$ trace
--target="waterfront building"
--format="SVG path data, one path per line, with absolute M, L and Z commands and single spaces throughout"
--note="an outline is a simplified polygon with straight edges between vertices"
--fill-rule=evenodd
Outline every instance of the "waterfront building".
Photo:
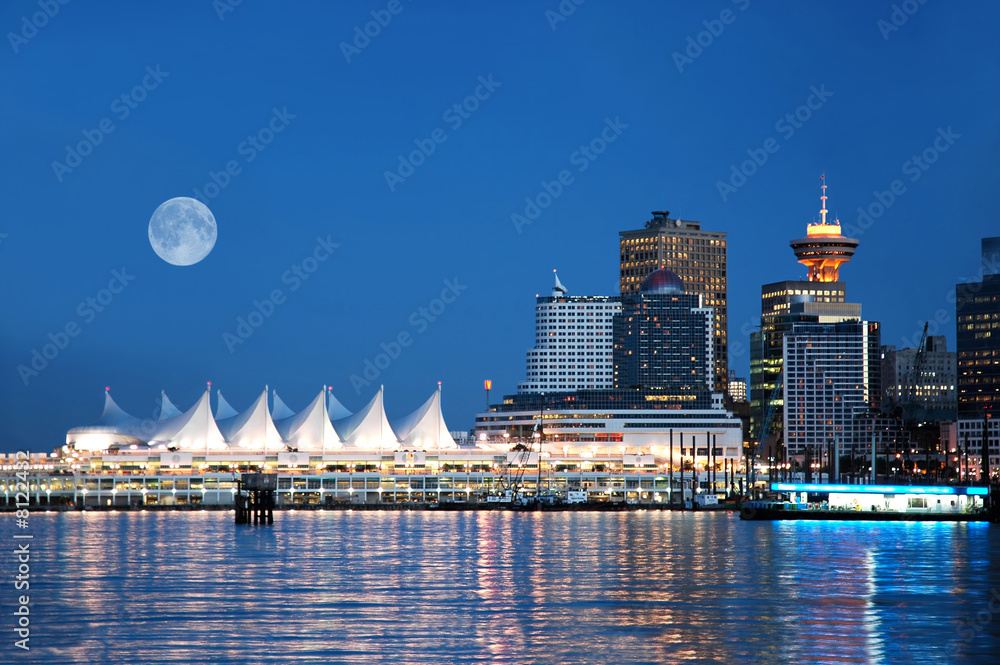
M 677 274 L 683 281 L 687 294 L 701 295 L 704 306 L 713 309 L 713 390 L 725 395 L 728 378 L 728 314 L 727 233 L 703 230 L 700 222 L 669 218 L 668 211 L 653 211 L 653 218 L 645 223 L 644 228 L 620 232 L 620 291 L 622 296 L 638 294 L 643 281 L 654 270 L 665 268 Z
M 476 416 L 475 433 L 481 445 L 499 445 L 498 450 L 508 450 L 512 441 L 540 440 L 543 454 L 553 460 L 571 460 L 581 456 L 586 459 L 618 454 L 627 464 L 661 468 L 663 473 L 678 475 L 681 467 L 698 470 L 702 474 L 700 487 L 707 490 L 728 469 L 742 468 L 743 458 L 742 421 L 723 407 L 720 396 L 704 390 L 698 393 L 642 389 L 625 390 L 617 389 L 602 391 L 577 391 L 566 393 L 509 395 L 499 404 L 490 405 L 489 410 Z
M 278 505 L 421 503 L 484 503 L 508 486 L 513 469 L 524 472 L 523 492 L 590 492 L 590 501 L 668 502 L 674 492 L 735 492 L 738 471 L 745 483 L 739 422 L 705 389 L 699 395 L 644 391 L 579 391 L 564 393 L 528 393 L 511 395 L 478 416 L 474 439 L 458 442 L 442 418 L 440 386 L 422 406 L 405 417 L 391 420 L 385 414 L 382 389 L 358 412 L 331 421 L 331 404 L 340 404 L 327 388 L 296 414 L 272 391 L 273 408 L 267 410 L 267 389 L 242 413 L 233 409 L 225 398 L 217 399 L 214 418 L 207 389 L 189 410 L 140 420 L 121 409 L 106 389 L 103 415 L 94 424 L 69 430 L 66 444 L 50 455 L 32 456 L 30 488 L 33 505 L 119 506 L 232 505 L 237 474 L 256 470 L 278 473 Z M 13 472 L 15 459 L 0 459 L 0 490 L 6 503 L 15 502 Z M 519 443 L 535 447 L 529 456 L 511 450 Z
M 713 311 L 702 305 L 703 297 L 686 293 L 682 280 L 673 272 L 662 268 L 647 275 L 638 294 L 624 295 L 614 319 L 614 388 L 546 391 L 519 391 L 477 415 L 474 434 L 478 444 L 508 451 L 514 441 L 538 441 L 544 454 L 555 459 L 591 458 L 613 450 L 638 465 L 655 466 L 678 472 L 683 464 L 715 477 L 742 463 L 742 421 L 724 408 L 724 394 L 713 392 Z
M 614 379 L 616 389 L 637 388 L 684 393 L 711 392 L 714 386 L 713 312 L 711 308 L 703 307 L 703 296 L 686 293 L 684 282 L 676 273 L 666 269 L 660 269 L 650 273 L 642 282 L 639 294 L 622 296 L 622 312 L 614 319 Z
M 541 494 L 568 497 L 570 492 L 584 493 L 589 503 L 667 504 L 682 492 L 688 501 L 697 493 L 735 493 L 746 481 L 745 470 L 718 454 L 718 470 L 707 473 L 710 457 L 704 443 L 704 430 L 685 437 L 684 478 L 680 474 L 680 434 L 675 432 L 675 464 L 672 474 L 663 460 L 670 458 L 658 448 L 656 456 L 631 449 L 591 447 L 577 455 L 548 447 L 541 453 L 499 452 L 485 444 L 461 450 L 434 452 L 403 450 L 383 454 L 354 450 L 316 456 L 291 453 L 286 457 L 225 453 L 164 458 L 162 453 L 113 451 L 55 459 L 43 454 L 31 455 L 27 481 L 29 505 L 119 508 L 190 506 L 233 506 L 239 474 L 258 471 L 277 474 L 277 507 L 457 504 L 487 505 L 509 485 L 512 470 L 523 469 L 522 490 L 525 495 Z M 0 455 L 0 505 L 12 507 L 20 500 L 15 464 L 21 461 L 13 455 Z
M 535 347 L 527 352 L 526 373 L 525 381 L 518 384 L 517 392 L 530 393 L 584 389 L 610 389 L 614 384 L 612 355 L 613 351 L 612 327 L 613 317 L 622 310 L 619 298 L 608 296 L 570 296 L 556 274 L 551 296 L 536 296 L 535 317 Z
M 956 285 L 957 353 L 957 401 L 959 446 L 964 450 L 971 450 L 976 457 L 983 457 L 984 422 L 988 427 L 987 434 L 991 475 L 995 475 L 1000 462 L 1000 342 L 1000 238 L 986 238 L 982 240 L 981 280 L 977 282 L 964 282 Z

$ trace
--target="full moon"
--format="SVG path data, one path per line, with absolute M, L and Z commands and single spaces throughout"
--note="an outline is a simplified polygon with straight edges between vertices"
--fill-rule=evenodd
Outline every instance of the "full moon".
M 214 247 L 217 237 L 217 227 L 215 219 L 209 208 L 197 200 L 187 197 L 175 197 L 161 204 L 154 212 L 150 220 L 148 231 L 150 244 L 158 256 L 168 263 L 179 266 L 193 265 L 204 259 Z

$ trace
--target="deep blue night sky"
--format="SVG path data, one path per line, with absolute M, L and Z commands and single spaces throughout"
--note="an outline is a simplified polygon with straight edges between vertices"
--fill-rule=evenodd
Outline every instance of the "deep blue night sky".
M 618 231 L 641 226 L 656 209 L 729 233 L 731 367 L 748 376 L 747 344 L 763 283 L 805 277 L 787 244 L 817 218 L 820 173 L 826 172 L 830 208 L 862 244 L 842 273 L 850 300 L 863 303 L 865 318 L 883 321 L 884 343 L 905 344 L 935 315 L 954 349 L 954 307 L 948 295 L 956 282 L 979 277 L 979 240 L 997 232 L 999 46 L 995 33 L 1000 7 L 996 2 L 903 2 L 914 14 L 894 13 L 892 2 L 583 2 L 563 21 L 554 21 L 560 3 L 368 2 L 244 2 L 219 16 L 224 0 L 68 3 L 36 31 L 21 20 L 40 11 L 37 0 L 12 0 L 0 6 L 0 110 L 4 214 L 0 219 L 0 279 L 4 285 L 0 342 L 0 450 L 47 451 L 64 442 L 65 430 L 100 416 L 105 384 L 125 410 L 148 417 L 162 388 L 182 410 L 194 403 L 210 379 L 237 409 L 245 409 L 267 383 L 298 411 L 326 384 L 354 411 L 384 382 L 389 419 L 411 412 L 443 381 L 445 417 L 451 429 L 467 429 L 484 403 L 482 380 L 493 379 L 493 397 L 514 391 L 533 339 L 533 297 L 550 289 L 553 267 L 573 295 L 618 293 Z M 218 223 L 218 242 L 208 258 L 190 267 L 169 266 L 152 252 L 147 235 L 148 219 L 162 201 L 202 190 L 232 159 L 240 171 L 208 201 Z M 276 288 L 286 299 L 232 354 L 222 337 Z M 70 323 L 80 331 L 27 385 L 17 369 Z M 403 331 L 413 340 L 370 385 L 354 388 L 351 378 Z M 532 223 L 517 229 L 511 219 L 566 169 L 572 179 Z M 285 273 L 313 254 L 318 237 L 340 245 L 299 286 Z M 115 270 L 133 277 L 100 313 L 79 306 L 108 286 Z M 385 178 L 417 144 L 435 148 L 402 182 Z M 71 171 L 53 167 L 86 133 L 101 140 Z M 374 12 L 392 18 L 366 46 L 343 53 Z M 877 218 L 859 228 L 857 208 L 873 206 L 896 179 L 898 195 Z M 269 124 L 276 108 L 288 124 L 260 150 L 243 143 Z M 440 296 L 448 279 L 460 294 L 431 322 L 418 311 Z M 733 191 L 719 192 L 749 153 L 765 161 Z M 593 160 L 576 151 L 602 134 L 615 138 Z M 478 90 L 482 98 L 465 118 L 450 109 Z M 805 122 L 782 120 L 799 109 Z

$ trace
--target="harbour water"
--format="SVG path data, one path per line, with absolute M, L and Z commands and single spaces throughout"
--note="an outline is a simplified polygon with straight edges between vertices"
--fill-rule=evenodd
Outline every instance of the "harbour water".
M 0 663 L 507 663 L 996 663 L 1000 648 L 1000 526 L 975 523 L 741 522 L 730 513 L 550 513 L 395 511 L 278 512 L 273 527 L 235 526 L 230 512 L 33 513 L 31 517 L 31 651 L 13 648 L 14 556 L 3 556 L 5 636 Z

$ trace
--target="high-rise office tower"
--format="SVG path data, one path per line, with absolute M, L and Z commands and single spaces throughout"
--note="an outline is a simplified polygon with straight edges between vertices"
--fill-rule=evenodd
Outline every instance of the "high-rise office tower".
M 686 293 L 684 283 L 676 273 L 660 268 L 644 278 L 638 294 L 622 296 L 622 311 L 614 320 L 614 357 L 615 387 L 619 389 L 635 388 L 668 391 L 676 394 L 689 393 L 692 401 L 699 395 L 711 391 L 714 385 L 713 368 L 713 309 L 702 306 L 703 297 Z
M 805 415 L 797 412 L 801 405 L 795 404 L 796 413 L 789 414 L 796 429 L 792 440 L 783 429 L 788 421 L 785 412 L 787 398 L 802 399 L 798 384 L 789 388 L 789 377 L 785 367 L 788 349 L 786 337 L 795 333 L 795 339 L 817 334 L 817 345 L 840 344 L 836 341 L 855 332 L 822 333 L 823 327 L 850 321 L 858 322 L 861 337 L 854 341 L 852 355 L 875 361 L 862 367 L 863 378 L 862 397 L 851 395 L 852 403 L 870 405 L 871 387 L 881 382 L 876 344 L 874 357 L 868 357 L 873 334 L 877 339 L 878 323 L 861 322 L 861 304 L 846 302 L 846 284 L 840 280 L 839 268 L 851 259 L 860 242 L 843 236 L 839 222 L 827 223 L 826 182 L 821 187 L 821 222 L 807 226 L 807 236 L 790 242 L 797 259 L 808 267 L 808 280 L 787 281 L 763 285 L 761 300 L 761 328 L 751 335 L 750 413 L 752 434 L 759 436 L 763 421 L 767 420 L 767 431 L 772 442 L 782 438 L 795 450 L 801 451 L 805 441 L 817 432 L 797 429 Z M 856 415 L 853 408 L 841 412 L 839 427 L 844 428 L 845 419 Z M 794 370 L 797 382 L 805 368 L 796 366 Z M 823 355 L 828 349 L 817 347 L 816 352 Z M 874 397 L 880 404 L 881 392 Z M 798 364 L 798 353 L 791 357 Z
M 881 406 L 880 363 L 880 332 L 878 323 L 850 320 L 836 323 L 796 322 L 784 335 L 783 369 L 784 373 L 783 400 L 783 429 L 787 454 L 794 455 L 825 450 L 835 441 L 840 451 L 846 452 L 857 447 L 854 421 L 858 415 L 877 412 Z
M 995 472 L 1000 462 L 1000 359 L 1000 238 L 986 238 L 982 240 L 981 281 L 956 284 L 957 351 L 958 387 L 957 401 L 959 442 L 966 450 L 970 445 L 974 455 L 981 455 L 984 421 L 989 420 L 989 434 L 990 468 Z
M 983 240 L 982 281 L 956 284 L 957 344 L 958 366 L 958 414 L 960 418 L 973 418 L 982 416 L 984 408 L 996 410 L 1000 401 L 1000 266 L 1000 238 L 988 238 Z M 999 410 L 996 417 L 1000 418 Z
M 702 296 L 703 306 L 712 308 L 714 315 L 713 320 L 714 392 L 725 395 L 728 385 L 727 251 L 727 233 L 703 230 L 700 222 L 671 219 L 668 211 L 655 211 L 642 229 L 620 232 L 620 288 L 622 296 L 638 293 L 643 280 L 656 269 L 665 268 L 677 274 L 684 283 L 686 293 Z
M 567 296 L 567 290 L 556 275 L 551 296 L 536 296 L 535 347 L 527 352 L 526 377 L 518 386 L 518 393 L 535 393 L 592 389 L 611 389 L 614 384 L 612 356 L 613 346 L 612 330 L 613 316 L 621 310 L 620 298 L 607 296 Z

